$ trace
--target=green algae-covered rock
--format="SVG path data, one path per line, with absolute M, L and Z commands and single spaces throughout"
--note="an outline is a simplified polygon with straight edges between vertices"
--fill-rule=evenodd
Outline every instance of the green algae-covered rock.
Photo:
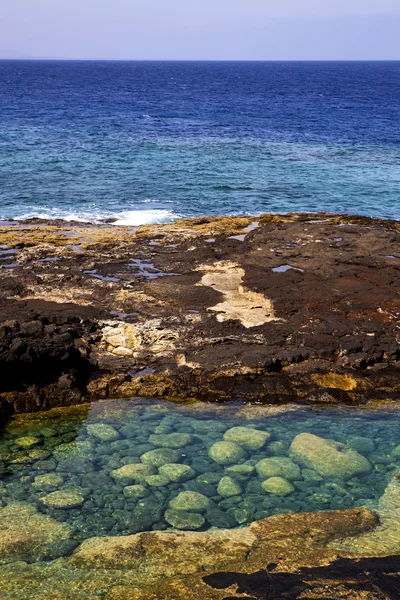
M 121 467 L 115 470 L 111 471 L 110 475 L 117 481 L 120 481 L 128 483 L 133 482 L 139 482 L 144 481 L 145 477 L 155 474 L 156 471 L 154 467 L 140 463 L 141 464 L 128 464 Z
M 45 558 L 55 558 L 59 554 L 53 555 L 61 549 L 61 544 L 68 542 L 71 535 L 71 527 L 66 524 L 57 521 L 46 515 L 37 512 L 34 506 L 21 502 L 15 502 L 0 510 L 0 555 L 1 559 L 14 557 L 17 561 L 26 560 L 35 561 Z
M 166 434 L 153 434 L 149 436 L 149 441 L 153 446 L 160 447 L 170 448 L 174 449 L 178 449 L 192 443 L 193 441 L 193 436 L 187 433 L 168 433 Z
M 356 451 L 341 443 L 332 440 L 321 438 L 315 435 L 307 433 L 301 433 L 293 441 L 290 447 L 290 452 L 294 459 L 303 466 L 314 470 L 324 477 L 335 477 L 347 480 L 358 475 L 368 474 L 372 470 L 372 466 L 368 460 Z
M 180 452 L 174 449 L 166 448 L 157 448 L 159 449 L 151 450 L 141 455 L 140 459 L 145 465 L 149 465 L 158 468 L 166 464 L 174 463 L 178 463 L 181 457 Z
M 238 426 L 227 430 L 224 435 L 224 440 L 238 444 L 247 450 L 254 451 L 261 449 L 272 435 L 270 433 L 248 427 L 242 427 Z
M 129 499 L 130 498 L 142 498 L 147 497 L 150 493 L 150 492 L 144 485 L 138 484 L 133 485 L 124 487 L 123 493 L 125 498 Z
M 40 438 L 35 437 L 31 436 L 27 436 L 25 437 L 21 437 L 16 439 L 14 443 L 15 443 L 15 445 L 21 448 L 26 448 L 24 449 L 30 448 L 40 443 Z
M 375 448 L 375 443 L 373 439 L 367 437 L 359 436 L 351 436 L 347 442 L 348 446 L 362 454 L 368 454 L 374 452 Z
M 223 497 L 226 498 L 239 495 L 242 493 L 242 489 L 239 483 L 232 478 L 228 476 L 223 476 L 218 485 L 217 490 L 218 494 Z
M 116 429 L 110 425 L 100 423 L 96 424 L 91 424 L 87 426 L 87 430 L 88 434 L 104 442 L 109 441 L 113 441 L 119 439 L 120 436 Z
M 230 475 L 239 475 L 244 477 L 248 477 L 252 475 L 255 469 L 255 467 L 251 465 L 245 464 L 241 464 L 243 465 L 235 465 L 226 468 L 225 472 Z
M 271 457 L 260 460 L 256 465 L 256 469 L 259 476 L 264 478 L 275 477 L 283 477 L 290 480 L 297 480 L 301 479 L 301 468 L 288 457 L 275 456 L 277 457 Z
M 32 484 L 32 486 L 36 489 L 44 491 L 51 491 L 55 490 L 62 485 L 64 481 L 62 477 L 58 474 L 54 473 L 47 473 L 45 474 L 36 476 Z
M 84 497 L 77 491 L 64 490 L 60 490 L 51 493 L 41 498 L 40 497 L 40 502 L 46 506 L 51 508 L 62 509 L 70 509 L 80 507 L 84 502 Z
M 191 512 L 203 512 L 207 510 L 211 503 L 209 499 L 205 496 L 197 492 L 189 491 L 185 491 L 180 493 L 168 503 L 171 509 L 180 510 Z
M 168 477 L 164 475 L 160 474 L 154 474 L 156 475 L 152 475 L 145 477 L 145 482 L 151 487 L 164 487 L 168 485 L 169 485 L 170 481 Z
M 261 483 L 261 487 L 267 492 L 280 496 L 285 496 L 289 495 L 295 491 L 295 489 L 290 482 L 285 479 L 281 477 L 270 477 L 270 478 Z
M 200 514 L 186 511 L 184 510 L 169 509 L 164 513 L 164 518 L 166 522 L 176 529 L 183 530 L 195 530 L 200 529 L 204 525 L 205 521 L 204 517 Z
M 159 474 L 167 477 L 171 482 L 178 483 L 184 482 L 195 477 L 196 473 L 189 465 L 179 464 L 168 464 L 162 465 L 159 469 Z
M 246 453 L 244 449 L 239 445 L 232 442 L 226 441 L 220 441 L 222 442 L 217 442 L 212 445 L 209 450 L 209 454 L 210 458 L 219 464 L 223 465 L 227 465 L 236 464 L 246 459 Z
M 400 445 L 399 445 L 393 449 L 392 452 L 392 456 L 397 457 L 395 458 L 400 458 Z

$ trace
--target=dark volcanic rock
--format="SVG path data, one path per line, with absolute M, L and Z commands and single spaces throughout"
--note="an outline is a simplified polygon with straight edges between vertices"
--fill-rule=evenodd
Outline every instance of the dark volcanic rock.
M 100 397 L 133 395 L 275 402 L 296 401 L 330 404 L 397 398 L 400 388 L 400 348 L 398 340 L 398 319 L 400 307 L 400 223 L 352 216 L 314 215 L 264 215 L 260 217 L 207 217 L 135 229 L 126 227 L 73 224 L 18 224 L 0 228 L 0 244 L 16 250 L 9 262 L 20 266 L 0 269 L 0 395 L 18 411 L 33 410 Z

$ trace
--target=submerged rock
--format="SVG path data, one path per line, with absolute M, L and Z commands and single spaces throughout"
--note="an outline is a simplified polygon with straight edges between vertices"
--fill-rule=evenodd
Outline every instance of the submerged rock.
M 164 514 L 164 518 L 168 524 L 177 529 L 182 530 L 195 530 L 199 529 L 203 526 L 205 522 L 205 518 L 200 514 L 183 510 L 172 509 L 168 509 Z
M 111 471 L 110 475 L 117 481 L 130 482 L 137 482 L 144 481 L 145 477 L 155 474 L 156 472 L 155 468 L 150 465 L 140 464 L 128 464 L 121 467 L 115 470 Z
M 256 464 L 256 469 L 259 476 L 264 478 L 275 477 L 283 477 L 290 480 L 297 480 L 301 479 L 301 468 L 288 457 L 282 457 L 271 457 L 263 459 Z
M 120 436 L 116 429 L 110 425 L 101 423 L 96 424 L 91 424 L 87 426 L 87 430 L 90 435 L 102 441 L 112 441 L 116 440 L 120 438 Z
M 163 447 L 167 448 L 178 449 L 192 443 L 193 441 L 193 436 L 189 434 L 185 433 L 170 433 L 166 434 L 152 434 L 149 438 L 149 442 L 153 445 L 157 447 Z
M 58 557 L 62 545 L 70 539 L 72 528 L 65 523 L 61 523 L 44 514 L 38 513 L 35 507 L 29 504 L 21 502 L 15 502 L 0 510 L 0 560 L 12 557 L 17 560 L 35 560 Z
M 153 475 L 150 475 L 145 477 L 144 479 L 147 484 L 151 487 L 163 487 L 167 486 L 170 482 L 170 479 L 165 475 L 161 474 L 157 474 Z
M 247 450 L 254 451 L 261 449 L 270 438 L 272 434 L 252 428 L 237 426 L 239 427 L 234 427 L 226 431 L 224 435 L 224 440 L 238 444 Z
M 302 466 L 313 469 L 323 477 L 335 477 L 343 479 L 349 479 L 357 475 L 361 475 L 370 473 L 372 469 L 371 463 L 363 456 L 356 451 L 341 443 L 333 440 L 328 440 L 309 433 L 301 433 L 293 441 L 290 447 L 290 453 Z
M 46 506 L 51 508 L 62 509 L 70 509 L 79 507 L 83 504 L 85 500 L 83 496 L 77 491 L 64 490 L 60 490 L 51 493 L 44 497 L 40 498 L 40 502 Z
M 186 491 L 180 493 L 168 503 L 171 509 L 187 511 L 192 512 L 205 512 L 212 502 L 205 496 L 197 492 L 190 491 Z
M 140 484 L 135 484 L 137 485 L 126 486 L 123 491 L 125 498 L 129 499 L 130 498 L 143 498 L 149 495 L 151 493 L 150 492 L 145 486 Z
M 45 474 L 36 476 L 32 484 L 32 486 L 36 489 L 44 491 L 50 491 L 54 490 L 64 483 L 63 477 L 56 473 L 47 473 Z
M 159 473 L 167 477 L 171 482 L 178 483 L 184 482 L 195 477 L 197 473 L 188 465 L 180 464 L 176 464 L 175 463 L 162 465 L 159 469 Z
M 295 489 L 291 483 L 285 479 L 281 477 L 271 477 L 261 483 L 261 486 L 266 492 L 280 496 L 285 496 L 289 495 L 295 491 Z
M 151 450 L 141 455 L 140 459 L 145 465 L 149 465 L 158 468 L 166 464 L 174 463 L 178 463 L 182 455 L 176 450 L 168 448 L 159 448 L 154 450 Z
M 224 465 L 229 465 L 240 462 L 246 459 L 247 456 L 245 450 L 240 446 L 232 442 L 226 441 L 220 441 L 222 442 L 217 442 L 211 446 L 209 450 L 209 454 L 210 458 L 219 464 Z
M 235 480 L 228 476 L 224 476 L 220 481 L 218 485 L 217 490 L 218 494 L 223 497 L 226 498 L 239 495 L 242 493 L 242 489 L 239 483 Z
M 16 439 L 14 443 L 19 447 L 22 448 L 31 448 L 36 445 L 40 443 L 40 438 L 35 437 L 31 436 L 27 436 L 25 437 L 21 437 Z

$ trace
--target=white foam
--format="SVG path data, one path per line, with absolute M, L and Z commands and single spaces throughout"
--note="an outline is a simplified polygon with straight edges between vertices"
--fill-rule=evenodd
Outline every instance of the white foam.
M 93 212 L 87 211 L 73 212 L 73 211 L 56 208 L 35 207 L 33 210 L 19 215 L 13 216 L 13 219 L 20 221 L 35 218 L 46 220 L 59 220 L 82 222 L 98 224 L 108 222 L 114 225 L 137 226 L 146 224 L 169 223 L 181 217 L 172 211 L 162 209 L 140 210 L 132 210 L 112 213 L 107 211 L 102 212 L 94 210 Z
M 169 223 L 180 217 L 171 211 L 159 209 L 153 209 L 151 210 L 139 210 L 125 211 L 117 215 L 118 218 L 114 225 L 123 225 L 136 226 L 146 224 Z

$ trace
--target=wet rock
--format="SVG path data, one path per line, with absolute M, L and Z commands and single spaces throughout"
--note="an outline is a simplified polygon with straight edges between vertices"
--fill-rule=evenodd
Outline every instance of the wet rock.
M 121 467 L 117 469 L 112 471 L 110 474 L 115 480 L 120 482 L 127 483 L 139 482 L 144 481 L 145 477 L 155 474 L 156 472 L 155 468 L 151 465 L 141 464 L 128 464 Z
M 15 445 L 21 448 L 30 448 L 40 443 L 40 438 L 35 437 L 31 436 L 27 436 L 25 437 L 21 437 L 16 439 L 14 443 L 15 443 Z
M 29 560 L 36 560 L 53 557 L 57 552 L 57 546 L 71 538 L 71 527 L 64 523 L 60 523 L 46 515 L 37 512 L 32 505 L 21 502 L 15 502 L 0 510 L 0 559 Z
M 144 479 L 147 485 L 151 487 L 164 487 L 170 484 L 170 480 L 166 475 L 160 474 L 156 474 L 154 475 L 150 475 L 145 477 Z
M 140 459 L 145 465 L 149 465 L 158 468 L 164 465 L 172 463 L 178 463 L 181 457 L 181 453 L 176 450 L 168 448 L 158 448 L 160 449 L 151 450 L 141 455 Z
M 178 449 L 184 447 L 189 444 L 193 443 L 193 438 L 190 434 L 184 433 L 169 433 L 167 434 L 154 434 L 149 436 L 149 442 L 153 445 L 157 447 L 163 447 L 167 448 Z
M 59 490 L 40 498 L 40 502 L 44 505 L 50 508 L 61 509 L 71 509 L 80 507 L 84 503 L 85 499 L 79 491 Z
M 271 457 L 263 459 L 256 464 L 256 469 L 259 476 L 264 478 L 275 477 L 283 477 L 290 480 L 297 480 L 301 479 L 301 468 L 288 457 Z
M 125 498 L 129 499 L 130 498 L 143 498 L 149 495 L 151 493 L 150 492 L 145 486 L 140 484 L 135 484 L 137 485 L 126 486 L 123 491 Z
M 105 424 L 101 423 L 91 424 L 87 426 L 87 430 L 90 435 L 104 442 L 117 440 L 120 436 L 116 429 L 110 425 Z
M 270 433 L 252 428 L 237 426 L 239 427 L 234 427 L 228 430 L 224 433 L 224 440 L 235 443 L 250 451 L 255 451 L 261 449 L 271 437 Z
M 205 521 L 204 517 L 200 514 L 183 510 L 172 509 L 168 509 L 164 515 L 164 519 L 173 527 L 180 530 L 195 530 L 200 529 L 204 525 Z
M 338 477 L 346 480 L 358 475 L 368 474 L 372 470 L 372 466 L 368 460 L 356 451 L 341 443 L 326 439 L 307 433 L 301 433 L 293 441 L 290 447 L 291 456 L 303 466 L 312 469 L 324 477 Z
M 233 464 L 238 463 L 246 459 L 247 455 L 244 449 L 240 446 L 232 442 L 224 441 L 214 443 L 209 450 L 209 454 L 210 458 L 219 464 L 224 465 L 229 465 Z
M 288 496 L 296 490 L 291 483 L 285 479 L 281 477 L 271 477 L 261 483 L 261 486 L 266 492 L 280 496 Z
M 234 465 L 225 469 L 225 472 L 230 475 L 238 475 L 243 477 L 247 477 L 251 476 L 254 472 L 255 468 L 251 465 L 244 464 L 240 465 Z
M 48 473 L 36 476 L 32 484 L 33 488 L 43 491 L 54 491 L 64 483 L 64 481 L 62 477 L 56 473 Z
M 168 503 L 171 509 L 187 511 L 192 512 L 205 512 L 211 503 L 209 499 L 205 496 L 199 493 L 190 491 L 186 491 L 180 493 Z
M 168 464 L 162 465 L 159 469 L 160 474 L 167 477 L 171 482 L 178 483 L 184 482 L 189 480 L 195 477 L 196 473 L 189 465 L 179 464 Z
M 224 476 L 220 481 L 217 488 L 217 493 L 224 498 L 228 498 L 233 496 L 242 495 L 242 489 L 239 483 L 235 480 L 228 476 Z

